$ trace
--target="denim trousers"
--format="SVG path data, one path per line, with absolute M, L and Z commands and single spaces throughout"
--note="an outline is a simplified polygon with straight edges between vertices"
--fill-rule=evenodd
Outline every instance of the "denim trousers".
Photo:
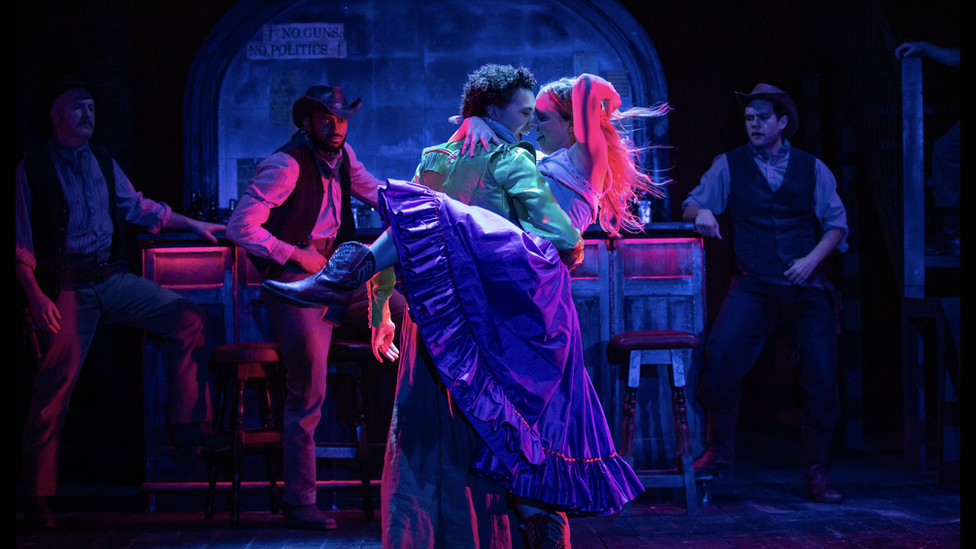
M 737 408 L 742 394 L 742 379 L 751 369 L 778 323 L 783 322 L 799 360 L 802 400 L 800 404 L 803 429 L 826 435 L 831 434 L 840 418 L 839 390 L 837 383 L 838 346 L 834 307 L 827 291 L 822 287 L 781 285 L 769 283 L 750 275 L 743 274 L 734 276 L 728 295 L 722 304 L 704 349 L 704 364 L 695 394 L 706 413 Z
M 117 273 L 100 283 L 85 285 L 64 283 L 55 305 L 60 313 L 60 329 L 56 334 L 41 330 L 38 339 L 42 353 L 35 376 L 35 393 L 31 399 L 23 440 L 25 493 L 34 496 L 52 496 L 56 491 L 59 446 L 70 398 L 98 325 L 120 323 L 160 335 L 164 340 L 162 351 L 166 374 L 167 396 L 166 420 L 169 425 L 205 422 L 212 416 L 207 387 L 209 372 L 205 366 L 204 312 L 199 306 L 143 277 L 127 273 Z M 131 367 L 140 367 L 139 361 Z

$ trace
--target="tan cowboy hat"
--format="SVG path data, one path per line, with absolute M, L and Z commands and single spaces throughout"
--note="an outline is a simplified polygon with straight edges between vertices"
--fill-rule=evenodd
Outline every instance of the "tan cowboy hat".
M 314 109 L 330 112 L 341 119 L 347 119 L 357 112 L 361 105 L 361 99 L 357 99 L 351 104 L 347 104 L 346 100 L 340 87 L 320 85 L 308 88 L 304 96 L 298 99 L 293 105 L 293 121 L 297 127 L 301 127 L 304 117 Z
M 736 97 L 740 106 L 744 108 L 753 100 L 766 100 L 781 105 L 786 112 L 788 117 L 788 123 L 782 134 L 784 139 L 788 139 L 796 133 L 799 123 L 797 109 L 795 103 L 787 93 L 776 87 L 765 83 L 759 83 L 753 89 L 751 93 L 747 94 L 739 92 L 735 92 Z

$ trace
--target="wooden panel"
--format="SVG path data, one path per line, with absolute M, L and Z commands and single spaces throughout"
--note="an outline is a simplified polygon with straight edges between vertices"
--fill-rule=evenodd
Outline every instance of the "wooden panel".
M 696 249 L 697 239 L 673 238 L 663 239 L 644 239 L 624 243 L 620 246 L 619 259 L 623 278 L 649 279 L 690 278 L 695 275 L 696 261 Z
M 230 271 L 232 260 L 232 249 L 227 246 L 213 247 L 189 247 L 148 249 L 144 251 L 145 276 L 163 287 L 172 288 L 196 288 L 221 286 L 229 282 L 226 278 Z
M 695 333 L 694 325 L 697 313 L 695 299 L 689 295 L 666 295 L 650 295 L 624 296 L 623 301 L 625 319 L 624 323 L 625 331 L 646 330 L 680 330 Z
M 570 272 L 571 277 L 574 281 L 582 279 L 591 280 L 599 280 L 605 274 L 605 261 L 602 261 L 602 255 L 605 249 L 605 241 L 587 240 L 584 243 L 584 255 L 583 262 Z
M 614 294 L 610 319 L 614 334 L 626 331 L 670 329 L 688 331 L 702 338 L 705 321 L 704 278 L 704 250 L 701 238 L 689 230 L 680 235 L 671 234 L 658 237 L 652 235 L 616 241 L 611 260 L 612 276 L 610 282 Z M 634 466 L 641 469 L 661 469 L 675 466 L 674 452 L 676 443 L 673 431 L 672 408 L 667 366 L 647 362 L 641 370 L 641 382 L 637 395 L 637 413 L 635 419 Z M 689 408 L 688 418 L 691 450 L 696 454 L 703 450 L 703 422 L 694 399 L 694 389 L 700 364 L 700 353 L 696 352 L 691 366 L 686 373 L 688 383 L 685 393 Z M 606 409 L 615 436 L 619 437 L 620 402 L 616 395 L 623 395 L 623 381 L 615 371 L 612 409 Z M 653 361 L 651 352 L 646 359 Z

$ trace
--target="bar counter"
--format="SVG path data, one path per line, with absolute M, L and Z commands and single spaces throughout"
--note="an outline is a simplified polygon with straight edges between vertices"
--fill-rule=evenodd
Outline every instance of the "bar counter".
M 692 332 L 703 342 L 706 313 L 705 295 L 704 248 L 702 239 L 690 223 L 648 223 L 643 233 L 613 239 L 593 227 L 584 233 L 584 262 L 571 272 L 574 300 L 580 320 L 585 361 L 615 437 L 619 441 L 623 384 L 618 366 L 607 363 L 606 346 L 612 336 L 623 331 L 668 329 Z M 208 345 L 215 346 L 226 342 L 270 340 L 274 337 L 260 291 L 261 280 L 243 249 L 226 239 L 222 232 L 217 232 L 218 242 L 213 244 L 189 233 L 164 232 L 153 235 L 138 235 L 144 276 L 200 305 L 207 312 Z M 664 468 L 674 466 L 674 436 L 672 428 L 671 398 L 666 366 L 645 366 L 638 395 L 634 456 L 636 468 Z M 165 387 L 158 341 L 147 336 L 144 346 L 144 371 L 147 483 L 159 486 L 175 481 L 183 483 L 200 475 L 202 470 L 189 471 L 176 465 L 164 431 Z M 700 353 L 696 351 L 693 366 L 687 374 L 687 393 L 692 452 L 695 456 L 703 450 L 704 422 L 693 394 L 700 363 Z M 360 228 L 357 238 L 370 243 L 381 231 L 377 228 Z M 393 394 L 382 394 L 380 398 L 392 400 Z M 391 367 L 385 375 L 396 377 Z M 335 413 L 323 415 L 323 423 Z

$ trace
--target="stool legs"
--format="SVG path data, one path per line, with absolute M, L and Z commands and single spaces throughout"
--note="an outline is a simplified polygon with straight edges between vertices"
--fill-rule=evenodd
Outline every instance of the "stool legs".
M 357 408 L 357 418 L 355 424 L 355 430 L 358 456 L 359 456 L 360 473 L 362 485 L 361 489 L 362 493 L 363 507 L 364 514 L 367 521 L 372 521 L 374 517 L 374 513 L 371 494 L 371 480 L 369 468 L 369 452 L 366 431 L 365 418 L 363 412 L 364 408 L 362 388 L 361 376 L 357 376 L 355 381 L 357 392 L 356 402 Z
M 635 421 L 637 402 L 637 390 L 640 379 L 641 351 L 630 351 L 627 378 L 627 384 L 623 400 L 623 416 L 621 430 L 621 441 L 619 453 L 633 467 L 633 454 L 635 431 Z
M 673 477 L 674 473 L 681 475 L 680 486 L 684 495 L 684 504 L 688 515 L 697 515 L 697 491 L 690 447 L 690 435 L 687 416 L 687 406 L 685 392 L 685 377 L 686 367 L 691 361 L 692 349 L 671 349 L 670 354 L 669 382 L 671 393 L 676 449 L 677 470 L 664 473 Z M 623 400 L 621 439 L 618 452 L 632 467 L 635 435 L 635 420 L 637 404 L 637 391 L 640 381 L 640 369 L 642 361 L 642 350 L 634 350 L 629 353 L 627 369 L 627 384 Z M 671 481 L 664 486 L 675 486 Z
M 208 481 L 208 488 L 205 500 L 205 517 L 208 521 L 213 518 L 216 495 L 216 487 L 219 463 L 216 453 L 211 451 L 207 457 Z M 215 380 L 216 393 L 214 403 L 213 414 L 214 431 L 218 433 L 224 432 L 225 393 L 229 379 L 224 375 L 218 375 Z
M 279 514 L 277 492 L 277 485 L 274 470 L 274 466 L 273 447 L 266 447 L 264 451 L 264 457 L 267 477 L 269 480 L 270 487 L 269 492 L 269 508 L 272 514 Z
M 689 515 L 695 515 L 697 511 L 697 490 L 695 482 L 689 438 L 689 431 L 685 393 L 685 378 L 686 366 L 691 362 L 691 349 L 682 349 L 680 350 L 672 350 L 672 364 L 669 370 L 669 382 L 671 387 L 674 424 L 674 429 L 676 436 L 676 450 L 677 466 L 683 477 L 684 483 L 685 505 Z
M 244 386 L 245 376 L 238 375 L 235 380 L 235 393 L 238 397 L 233 426 L 233 465 L 232 498 L 232 523 L 238 526 L 240 517 L 240 491 L 241 477 L 244 454 L 244 429 L 243 425 L 244 409 Z M 244 368 L 243 364 L 239 368 Z
M 236 525 L 240 524 L 241 488 L 244 458 L 247 444 L 254 444 L 244 427 L 244 401 L 245 383 L 249 378 L 248 371 L 257 364 L 240 362 L 234 365 L 236 369 L 231 369 L 229 375 L 219 375 L 216 381 L 217 393 L 213 415 L 215 429 L 219 432 L 231 431 L 232 437 L 230 473 L 231 479 L 231 522 Z M 276 407 L 279 403 L 272 393 L 278 389 L 274 377 L 256 377 L 264 382 L 264 392 L 259 398 L 260 416 L 264 430 L 274 430 L 278 423 L 275 412 Z M 263 453 L 266 472 L 269 483 L 269 505 L 272 513 L 278 513 L 277 484 L 275 474 L 275 449 L 271 444 L 275 439 L 265 439 Z M 205 518 L 212 519 L 214 512 L 216 488 L 220 462 L 217 453 L 211 452 L 208 456 L 208 487 L 205 505 Z

